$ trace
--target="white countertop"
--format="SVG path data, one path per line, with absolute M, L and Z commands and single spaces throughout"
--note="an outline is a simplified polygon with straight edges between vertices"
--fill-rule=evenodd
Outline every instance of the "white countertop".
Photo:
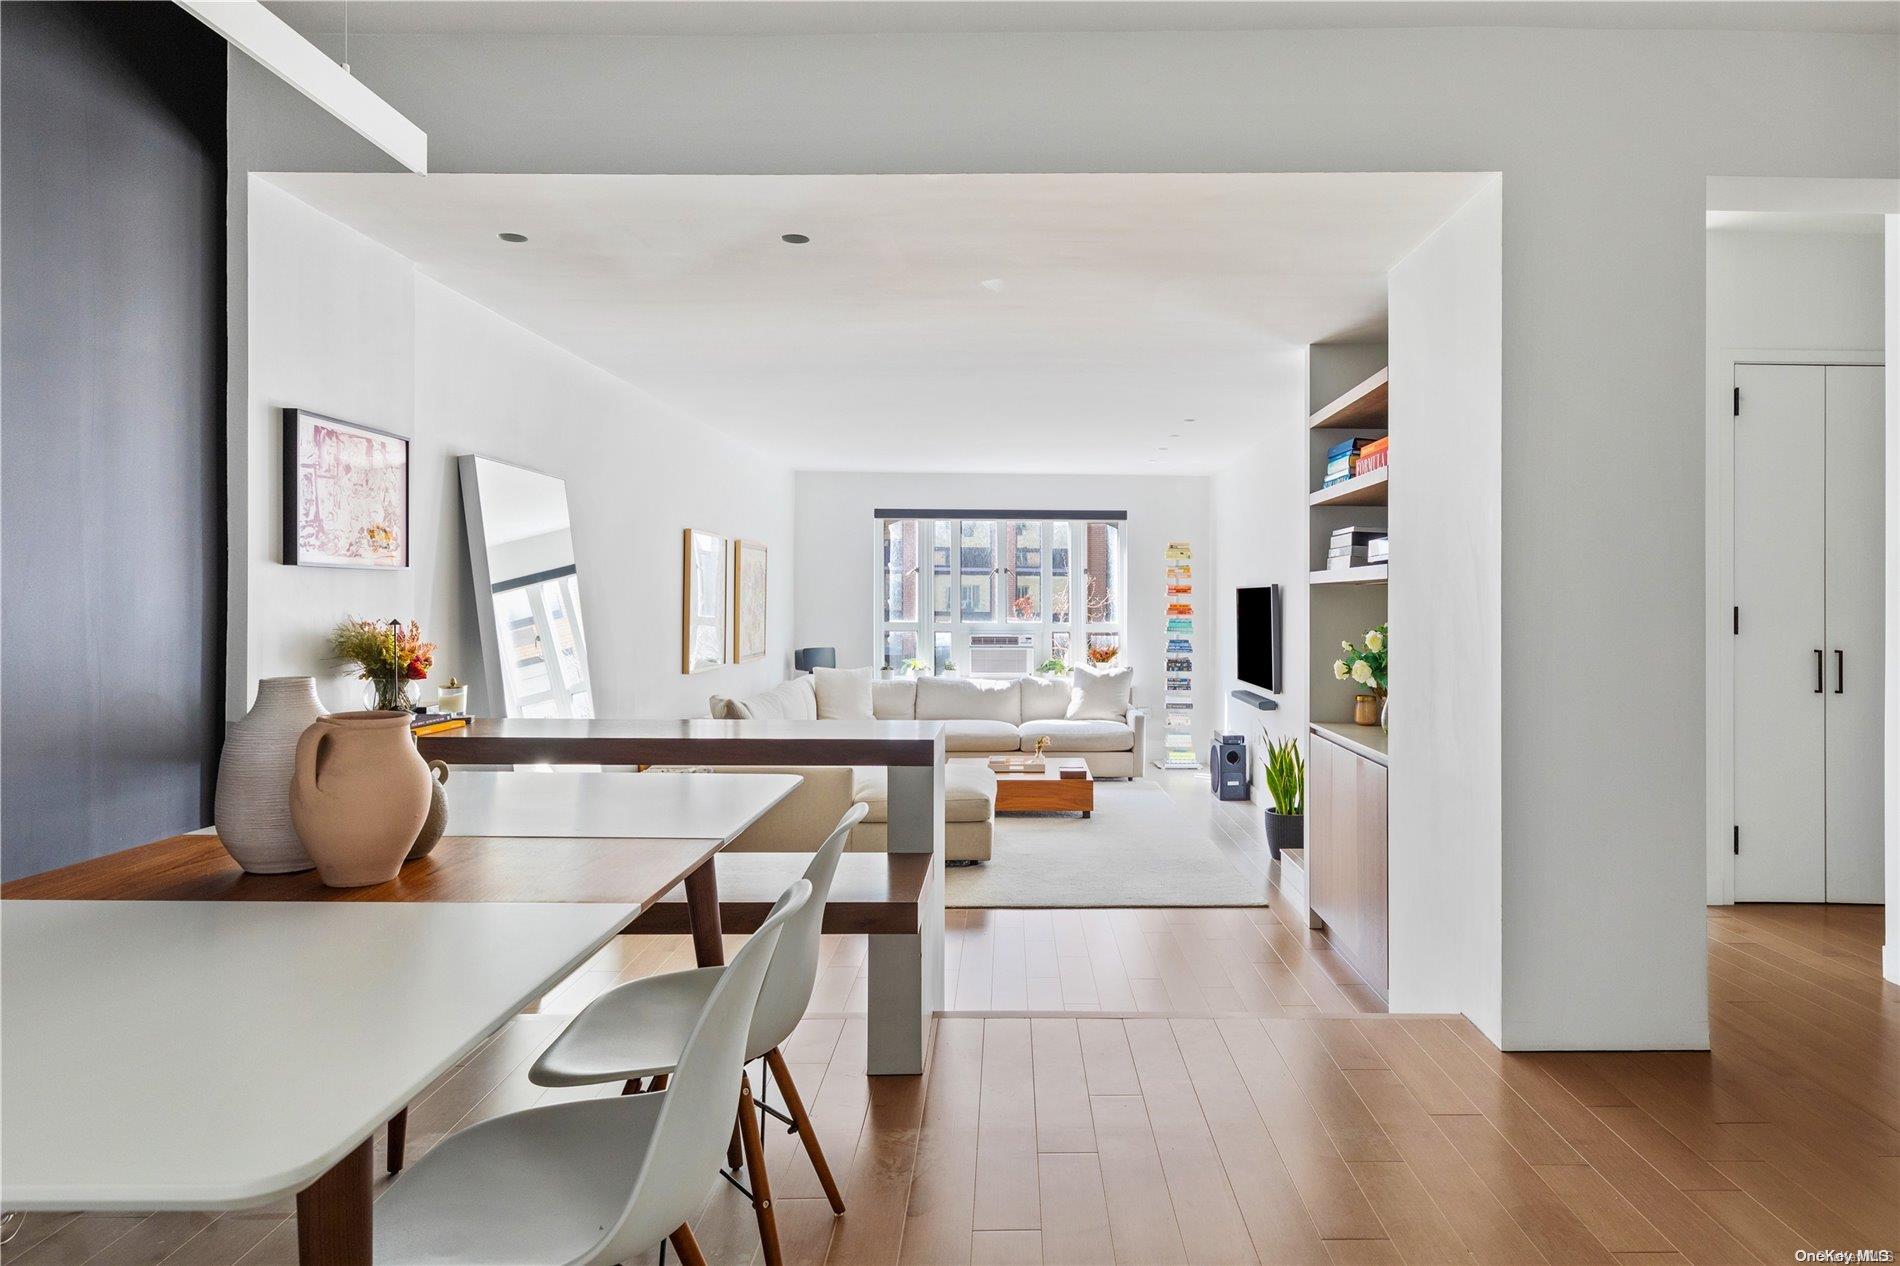
M 485 836 L 705 838 L 730 842 L 801 783 L 799 775 L 765 773 L 483 772 L 452 768 L 445 788 L 449 807 L 448 834 Z
M 1388 744 L 1389 734 L 1379 726 L 1364 726 L 1343 722 L 1312 722 L 1312 729 L 1356 753 L 1381 765 L 1389 765 Z
M 609 941 L 636 913 L 636 905 L 353 902 L 11 901 L 0 902 L 0 1150 L 6 1161 L 0 1204 L 15 1210 L 231 1209 L 265 1204 L 307 1186 L 484 1039 Z

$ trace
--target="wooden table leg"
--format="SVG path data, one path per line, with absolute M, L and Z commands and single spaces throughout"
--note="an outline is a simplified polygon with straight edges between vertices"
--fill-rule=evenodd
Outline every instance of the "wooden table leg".
M 722 966 L 725 962 L 722 937 L 722 925 L 714 858 L 709 858 L 685 878 L 685 889 L 697 966 Z
M 367 1138 L 297 1196 L 297 1229 L 300 1266 L 370 1266 L 372 1255 L 372 1202 L 373 1138 Z

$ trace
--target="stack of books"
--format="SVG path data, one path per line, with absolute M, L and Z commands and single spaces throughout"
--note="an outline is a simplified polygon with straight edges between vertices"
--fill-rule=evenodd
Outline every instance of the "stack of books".
M 1369 530 L 1348 526 L 1334 531 L 1331 536 L 1327 564 L 1328 571 L 1366 565 L 1369 560 L 1369 549 L 1371 541 L 1376 537 L 1382 538 L 1382 534 Z
M 418 712 L 412 715 L 411 726 L 412 736 L 419 737 L 441 733 L 468 727 L 469 719 L 466 715 Z
M 1327 465 L 1321 487 L 1329 487 L 1351 479 L 1356 472 L 1355 463 L 1358 454 L 1372 441 L 1364 437 L 1353 437 L 1333 445 L 1327 452 Z
M 1057 766 L 1058 777 L 1062 779 L 1083 779 L 1089 777 L 1089 771 L 1085 762 L 1078 760 L 1066 760 Z
M 1354 475 L 1362 475 L 1386 467 L 1389 441 L 1389 437 L 1381 437 L 1365 445 L 1358 453 L 1353 464 Z
M 1366 560 L 1368 564 L 1380 564 L 1389 562 L 1389 538 L 1385 536 L 1377 536 L 1367 543 Z

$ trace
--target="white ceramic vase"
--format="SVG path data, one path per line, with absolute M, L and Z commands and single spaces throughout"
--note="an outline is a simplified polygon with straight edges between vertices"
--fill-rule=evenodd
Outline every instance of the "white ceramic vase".
M 216 828 L 221 842 L 245 871 L 262 874 L 288 873 L 312 869 L 314 864 L 293 827 L 289 808 L 298 738 L 324 711 L 317 696 L 313 677 L 272 677 L 260 680 L 253 708 L 230 729 L 221 757 L 216 790 Z

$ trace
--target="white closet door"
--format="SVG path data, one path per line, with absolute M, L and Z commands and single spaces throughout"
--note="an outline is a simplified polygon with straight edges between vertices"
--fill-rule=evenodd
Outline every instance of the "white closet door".
M 1883 900 L 1884 497 L 1883 370 L 1876 366 L 1831 366 L 1826 369 L 1827 488 L 1827 771 L 1826 900 L 1836 902 L 1879 902 Z
M 1741 412 L 1734 420 L 1734 591 L 1740 617 L 1735 643 L 1734 713 L 1735 811 L 1740 843 L 1735 861 L 1735 896 L 1742 901 L 1823 901 L 1826 893 L 1826 674 L 1825 579 L 1826 367 L 1737 364 L 1734 379 L 1741 392 Z

